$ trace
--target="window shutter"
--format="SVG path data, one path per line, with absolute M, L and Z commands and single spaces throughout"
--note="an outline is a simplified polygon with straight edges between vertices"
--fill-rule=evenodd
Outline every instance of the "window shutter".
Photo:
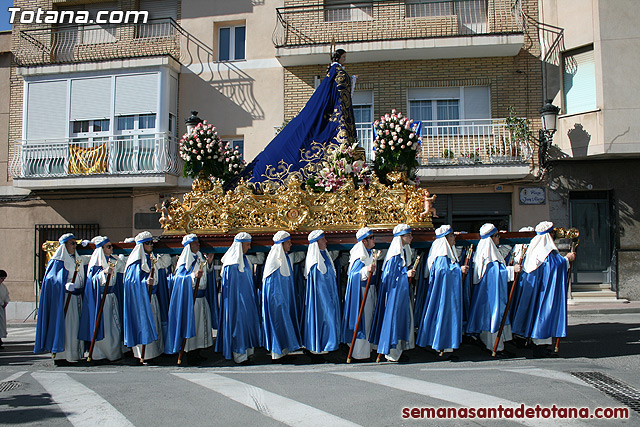
M 170 91 L 169 108 L 169 112 L 177 117 L 178 90 L 178 80 L 171 76 L 170 79 Z
M 139 10 L 149 12 L 149 19 L 173 18 L 172 19 L 177 21 L 177 2 L 172 0 L 141 0 L 139 4 Z
M 116 89 L 115 112 L 116 116 L 137 114 L 156 113 L 158 98 L 157 90 L 159 73 L 147 74 L 119 76 L 116 77 Z
M 565 54 L 563 79 L 565 100 L 565 114 L 571 114 L 592 110 L 597 108 L 596 101 L 595 67 L 593 47 L 591 47 L 587 50 L 574 53 Z
M 491 113 L 489 89 L 489 86 L 473 86 L 469 87 L 464 87 L 464 105 L 463 110 L 465 119 L 484 119 L 491 118 Z
M 67 81 L 42 82 L 28 83 L 27 111 L 27 118 L 25 139 L 30 140 L 57 139 L 65 138 L 68 125 L 66 116 L 67 110 Z
M 71 112 L 70 121 L 109 118 L 110 116 L 111 94 L 111 77 L 104 77 L 102 78 L 76 79 L 71 81 Z

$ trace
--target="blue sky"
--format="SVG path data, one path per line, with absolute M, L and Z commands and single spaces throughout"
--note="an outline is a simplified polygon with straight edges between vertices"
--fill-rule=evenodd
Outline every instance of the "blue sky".
M 11 25 L 9 22 L 10 13 L 8 12 L 8 8 L 13 6 L 13 0 L 0 0 L 0 31 L 11 30 Z

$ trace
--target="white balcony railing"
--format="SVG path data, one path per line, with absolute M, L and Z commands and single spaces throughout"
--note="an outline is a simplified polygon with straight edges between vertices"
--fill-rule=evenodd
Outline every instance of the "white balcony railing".
M 139 135 L 112 135 L 90 140 L 86 138 L 73 138 L 61 140 L 34 141 L 26 140 L 16 142 L 9 172 L 13 178 L 52 178 L 94 175 L 104 176 L 158 174 L 166 173 L 178 176 L 182 169 L 182 162 L 178 154 L 178 143 L 174 137 L 164 133 Z
M 529 141 L 516 139 L 504 119 L 467 119 L 465 120 L 450 120 L 422 121 L 422 136 L 421 165 L 426 166 L 435 166 L 452 164 L 463 165 L 486 164 L 502 164 L 525 163 L 532 157 L 532 149 Z
M 421 166 L 463 165 L 468 166 L 483 164 L 519 164 L 526 163 L 531 157 L 533 152 L 529 142 L 516 140 L 510 131 L 504 119 L 469 119 L 461 120 L 421 121 L 422 144 L 419 159 Z M 370 162 L 373 158 L 373 127 L 358 127 L 358 140 L 365 150 L 367 158 Z

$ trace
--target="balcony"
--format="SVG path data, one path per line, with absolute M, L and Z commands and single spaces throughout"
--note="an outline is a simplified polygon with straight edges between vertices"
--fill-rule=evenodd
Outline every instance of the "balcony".
M 373 56 L 387 60 L 404 60 L 473 57 L 515 56 L 524 44 L 524 32 L 522 12 L 513 8 L 511 0 L 452 0 L 440 1 L 418 0 L 394 0 L 390 1 L 362 1 L 330 6 L 314 5 L 277 8 L 277 22 L 273 37 L 277 57 L 283 66 L 306 65 L 326 63 L 328 48 L 333 42 L 349 51 L 349 62 L 369 62 Z
M 13 146 L 14 150 L 9 169 L 15 187 L 34 189 L 113 186 L 117 187 L 177 185 L 178 177 L 182 171 L 182 162 L 178 154 L 178 143 L 174 137 L 163 133 L 154 134 L 100 137 L 90 141 L 73 138 L 62 140 L 32 141 L 19 141 Z
M 149 20 L 146 24 L 91 25 L 61 26 L 54 28 L 20 30 L 13 52 L 18 64 L 24 66 L 64 63 L 72 63 L 101 61 L 115 59 L 169 55 L 176 60 L 180 59 L 181 34 L 185 31 L 172 19 Z
M 532 148 L 528 141 L 519 141 L 514 138 L 504 119 L 469 119 L 465 120 L 453 120 L 421 121 L 422 146 L 419 156 L 420 165 L 418 173 L 422 181 L 488 180 L 519 179 L 530 175 L 530 161 L 533 154 Z M 364 141 L 363 145 L 370 160 L 372 151 L 371 137 L 359 134 L 360 141 Z

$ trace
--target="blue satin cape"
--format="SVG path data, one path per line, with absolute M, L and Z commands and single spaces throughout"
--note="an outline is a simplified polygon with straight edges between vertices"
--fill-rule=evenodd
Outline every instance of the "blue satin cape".
M 506 305 L 508 297 L 508 274 L 505 265 L 496 260 L 488 264 L 484 274 L 480 282 L 474 286 L 468 321 L 466 325 L 466 333 L 479 333 L 483 331 L 494 333 L 498 332 Z M 472 276 L 472 274 L 468 274 L 467 277 Z M 506 324 L 509 324 L 508 318 Z
M 168 354 L 174 354 L 180 352 L 182 345 L 183 338 L 191 338 L 196 335 L 193 290 L 193 284 L 191 275 L 196 264 L 197 259 L 194 255 L 188 269 L 186 263 L 181 265 L 177 268 L 169 306 L 167 334 L 164 341 L 165 346 L 164 352 Z
M 365 267 L 363 262 L 359 258 L 353 262 L 348 274 L 348 279 L 346 288 L 341 331 L 341 342 L 351 344 L 355 327 L 357 320 L 365 289 L 367 280 L 361 280 L 360 271 Z M 365 331 L 365 316 L 363 314 L 358 327 L 357 339 L 367 339 Z M 369 293 L 374 285 L 374 278 L 372 276 Z
M 355 137 L 355 124 L 351 96 L 351 78 L 339 64 L 333 64 L 322 81 L 300 113 L 290 121 L 254 160 L 248 165 L 234 182 L 238 182 L 242 178 L 250 182 L 271 181 L 280 184 L 291 173 L 299 171 L 304 181 L 313 176 L 316 170 L 310 171 L 308 167 L 322 162 L 329 146 L 336 146 L 344 142 L 354 143 Z
M 519 283 L 519 299 L 514 307 L 512 326 L 512 332 L 517 335 L 539 339 L 544 339 L 552 337 L 566 337 L 567 331 L 567 262 L 565 258 L 555 251 L 550 253 L 543 263 L 535 270 L 529 273 L 521 273 Z
M 423 347 L 429 346 L 438 351 L 458 348 L 462 338 L 462 275 L 459 263 L 453 262 L 446 256 L 439 256 L 434 261 L 429 273 L 429 286 L 423 318 L 421 320 L 416 340 L 416 344 Z
M 158 332 L 156 328 L 147 288 L 146 283 L 149 273 L 143 271 L 140 267 L 140 261 L 136 261 L 125 270 L 124 283 L 123 316 L 124 340 L 125 347 L 133 347 L 140 344 L 149 344 L 158 339 Z M 150 259 L 147 260 L 148 264 L 151 264 Z
M 310 269 L 307 279 L 307 285 L 304 310 L 303 337 L 303 343 L 306 349 L 317 353 L 337 350 L 340 342 L 340 302 L 337 290 L 336 276 L 332 267 L 332 262 L 325 251 L 320 251 L 327 270 L 324 275 L 319 271 L 316 264 Z
M 263 280 L 263 298 L 262 311 L 265 346 L 268 351 L 277 354 L 282 354 L 285 349 L 291 352 L 301 348 L 302 342 L 298 318 L 298 310 L 295 301 L 293 275 L 283 277 L 278 269 Z M 291 264 L 287 255 L 286 258 L 291 270 Z
M 233 353 L 245 354 L 249 348 L 259 347 L 263 345 L 261 322 L 256 290 L 253 279 L 253 274 L 246 256 L 244 256 L 245 272 L 239 272 L 237 264 L 223 267 L 221 279 L 221 297 L 218 333 L 216 338 L 215 351 L 221 352 L 226 359 L 233 359 Z
M 83 303 L 78 334 L 78 339 L 90 342 L 92 339 L 98 312 L 104 289 L 101 290 L 101 284 L 99 274 L 103 269 L 101 266 L 94 265 L 88 273 L 84 289 Z M 98 328 L 98 332 L 96 336 L 96 341 L 101 341 L 104 337 L 103 318 L 102 316 Z M 110 288 L 115 278 L 115 273 L 110 278 L 109 284 Z
M 66 297 L 65 285 L 67 282 L 69 272 L 64 268 L 64 262 L 59 260 L 50 260 L 46 269 L 41 290 L 36 327 L 36 335 L 34 349 L 34 353 L 41 353 L 45 352 L 60 353 L 65 351 L 65 323 L 64 308 Z
M 407 265 L 403 266 L 401 255 L 396 255 L 390 259 L 384 264 L 381 276 L 382 287 L 386 290 L 386 300 L 382 320 L 380 324 L 380 334 L 377 342 L 370 341 L 378 346 L 378 354 L 389 354 L 390 350 L 396 347 L 399 341 L 409 341 L 411 336 L 411 311 L 409 287 L 407 272 Z

